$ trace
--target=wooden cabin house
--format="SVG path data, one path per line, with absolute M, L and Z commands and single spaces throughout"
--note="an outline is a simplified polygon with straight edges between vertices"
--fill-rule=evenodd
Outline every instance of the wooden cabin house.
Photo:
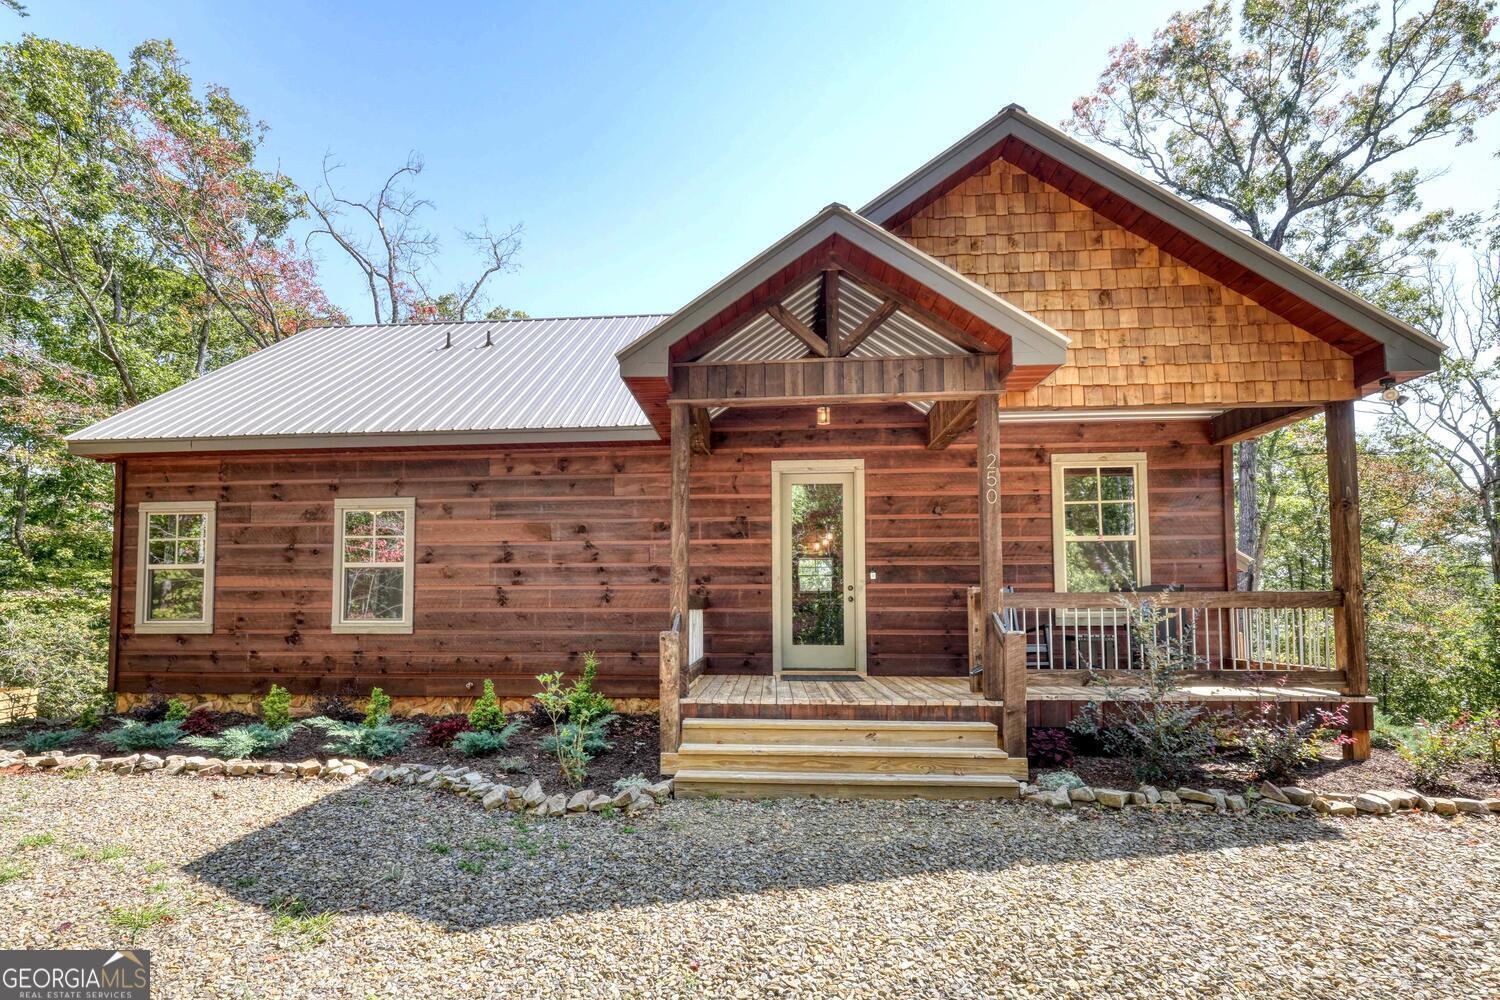
M 1215 705 L 1349 706 L 1354 754 L 1368 753 L 1369 705 L 1352 401 L 1437 368 L 1441 345 L 1012 105 L 857 212 L 833 204 L 673 314 L 309 330 L 71 436 L 73 452 L 115 463 L 117 491 L 110 682 L 123 703 L 154 693 L 234 702 L 279 683 L 301 698 L 381 687 L 407 710 L 461 709 L 489 677 L 505 698 L 525 699 L 542 671 L 576 671 L 585 651 L 598 653 L 602 689 L 635 710 L 660 710 L 663 770 L 678 774 L 680 791 L 1011 795 L 1025 765 L 1026 725 L 1061 725 L 1084 700 L 1133 698 L 1148 639 L 1185 650 L 1193 670 L 1182 696 Z M 1236 592 L 1231 445 L 1319 411 L 1327 414 L 1333 589 L 1315 593 Z M 1150 634 L 1130 626 L 1150 606 Z

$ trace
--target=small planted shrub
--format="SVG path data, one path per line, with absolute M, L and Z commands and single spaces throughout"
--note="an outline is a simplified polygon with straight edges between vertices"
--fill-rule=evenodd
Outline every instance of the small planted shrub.
M 579 677 L 567 692 L 567 716 L 570 723 L 585 726 L 597 719 L 613 713 L 614 703 L 594 690 L 598 666 L 597 654 L 590 651 L 583 654 L 583 668 Z
M 652 783 L 641 773 L 635 773 L 616 780 L 613 785 L 613 790 L 617 793 L 633 790 L 642 791 Z
M 76 741 L 86 735 L 83 729 L 72 728 L 57 730 L 44 730 L 31 732 L 22 740 L 22 748 L 29 754 L 36 755 L 58 749 Z
M 313 715 L 346 722 L 362 721 L 363 715 L 352 703 L 353 691 L 351 687 L 340 691 L 321 695 L 313 701 Z
M 1031 729 L 1028 739 L 1028 753 L 1035 766 L 1040 768 L 1053 767 L 1067 768 L 1073 766 L 1075 754 L 1071 738 L 1065 729 L 1051 728 Z
M 206 709 L 199 709 L 189 713 L 182 721 L 181 728 L 184 734 L 194 736 L 210 736 L 218 733 L 218 727 L 214 720 L 211 712 Z
M 612 702 L 597 694 L 592 688 L 598 664 L 597 657 L 592 651 L 584 654 L 584 667 L 578 679 L 570 686 L 564 686 L 562 672 L 555 672 L 537 676 L 543 690 L 536 695 L 538 710 L 546 717 L 553 733 L 539 742 L 542 751 L 555 754 L 565 780 L 573 787 L 581 785 L 587 774 L 587 765 L 593 756 L 612 747 L 606 738 L 609 725 L 614 719 Z
M 148 749 L 164 749 L 175 745 L 183 739 L 181 723 L 175 721 L 150 724 L 142 723 L 135 720 L 125 720 L 119 729 L 101 735 L 99 739 L 121 751 L 130 752 Z
M 608 727 L 617 718 L 612 715 L 607 715 L 581 726 L 571 722 L 565 723 L 559 727 L 553 735 L 543 737 L 539 742 L 539 747 L 545 752 L 556 752 L 562 745 L 575 745 L 583 751 L 587 758 L 591 758 L 612 748 L 613 743 L 608 740 Z
M 375 759 L 385 757 L 404 749 L 420 728 L 417 724 L 380 721 L 371 724 L 368 719 L 364 723 L 354 724 L 323 718 L 308 719 L 308 724 L 323 730 L 330 739 L 323 748 L 337 754 Z
M 1470 756 L 1472 745 L 1471 736 L 1459 721 L 1439 723 L 1419 722 L 1413 726 L 1410 741 L 1397 747 L 1398 752 L 1410 767 L 1417 785 L 1423 788 L 1437 788 L 1445 786 L 1450 776 Z
M 261 722 L 232 727 L 215 736 L 187 736 L 184 741 L 191 746 L 209 751 L 218 756 L 230 759 L 254 757 L 286 744 L 301 727 L 296 723 L 280 729 L 275 729 Z
M 1343 731 L 1348 725 L 1347 708 L 1341 707 L 1334 712 L 1318 709 L 1295 723 L 1281 721 L 1276 702 L 1262 702 L 1254 719 L 1241 727 L 1236 740 L 1249 757 L 1252 777 L 1277 782 L 1290 780 L 1302 766 L 1318 759 L 1326 747 L 1340 745 L 1349 740 Z
M 468 717 L 457 715 L 442 719 L 430 725 L 423 740 L 427 745 L 436 747 L 445 748 L 452 746 L 456 737 L 474 729 Z
M 467 721 L 471 729 L 478 732 L 495 732 L 501 730 L 506 725 L 506 717 L 495 692 L 493 682 L 487 678 L 483 684 L 483 691 L 468 715 Z
M 509 744 L 514 735 L 524 724 L 521 720 L 517 720 L 496 731 L 472 730 L 460 733 L 452 742 L 452 746 L 466 756 L 485 756 L 509 749 Z
M 186 720 L 190 713 L 188 705 L 180 699 L 173 698 L 168 701 L 164 715 L 164 721 L 170 721 L 181 722 Z
M 392 714 L 392 700 L 378 687 L 374 687 L 368 700 L 363 721 L 364 727 L 375 728 L 385 724 Z
M 1036 783 L 1039 788 L 1050 791 L 1063 790 L 1085 787 L 1085 783 L 1082 778 L 1071 770 L 1058 770 L 1045 773 L 1039 776 Z
M 263 724 L 273 730 L 287 729 L 292 723 L 290 711 L 291 707 L 291 696 L 287 690 L 273 683 L 268 693 L 261 701 L 260 711 Z

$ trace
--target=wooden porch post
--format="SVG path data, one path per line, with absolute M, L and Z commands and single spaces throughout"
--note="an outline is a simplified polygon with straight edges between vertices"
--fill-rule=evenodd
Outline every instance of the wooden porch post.
M 1334 613 L 1336 656 L 1346 676 L 1345 694 L 1367 696 L 1369 691 L 1361 543 L 1361 531 L 1354 412 L 1352 401 L 1340 401 L 1325 405 L 1333 589 L 1343 595 L 1343 604 Z M 1350 719 L 1356 720 L 1352 730 L 1353 743 L 1345 748 L 1345 756 L 1357 760 L 1368 759 L 1370 749 L 1369 711 L 1366 706 L 1353 706 Z
M 1003 747 L 1011 756 L 1026 757 L 1026 705 L 1024 655 L 1018 662 L 1004 653 L 1004 638 L 994 626 L 992 615 L 1001 611 L 1003 599 L 1003 572 L 1000 461 L 999 394 L 981 394 L 976 397 L 977 455 L 979 501 L 980 595 L 984 620 L 983 688 L 986 698 L 1003 700 Z
M 663 633 L 661 645 L 660 706 L 659 711 L 662 754 L 676 754 L 680 740 L 681 700 L 687 693 L 687 655 L 689 576 L 689 512 L 692 430 L 692 412 L 688 406 L 675 405 L 671 407 L 671 491 L 669 617 L 669 633 Z

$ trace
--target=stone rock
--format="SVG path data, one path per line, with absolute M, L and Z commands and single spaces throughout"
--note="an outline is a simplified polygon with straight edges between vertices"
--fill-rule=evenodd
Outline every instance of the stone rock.
M 1431 812 L 1433 807 L 1431 798 L 1418 792 L 1414 791 L 1410 793 L 1412 798 L 1414 807 L 1419 810 L 1427 812 Z
M 1185 808 L 1203 812 L 1213 812 L 1217 811 L 1216 806 L 1211 803 L 1206 803 L 1194 801 L 1185 801 L 1180 804 Z
M 1076 802 L 1096 802 L 1095 792 L 1090 788 L 1086 786 L 1072 788 L 1067 790 L 1070 798 Z
M 1258 790 L 1263 799 L 1279 803 L 1288 804 L 1292 804 L 1290 799 L 1273 783 L 1267 780 L 1261 782 Z
M 1216 807 L 1220 801 L 1212 793 L 1190 788 L 1179 788 L 1176 793 L 1180 800 L 1185 803 L 1205 804 Z
M 1358 815 L 1358 810 L 1353 803 L 1340 800 L 1325 800 L 1328 804 L 1328 809 L 1329 815 L 1336 817 L 1352 817 Z
M 1330 804 L 1329 800 L 1321 796 L 1317 796 L 1314 800 L 1310 808 L 1320 814 L 1328 814 L 1330 811 Z
M 184 763 L 184 770 L 191 772 L 197 771 L 207 764 L 207 758 L 201 756 L 196 755 L 187 757 Z
M 326 776 L 345 779 L 354 777 L 356 772 L 352 764 L 348 763 L 344 763 L 332 769 Z
M 343 765 L 343 761 L 338 758 L 328 758 L 326 762 L 325 766 L 329 768 L 336 768 Z
M 587 811 L 596 794 L 591 790 L 585 789 L 577 792 L 567 799 L 565 809 L 569 813 Z
M 1394 811 L 1390 801 L 1375 795 L 1364 793 L 1356 796 L 1353 804 L 1358 811 L 1375 815 L 1387 815 Z
M 1245 798 L 1241 795 L 1235 794 L 1225 795 L 1225 801 L 1228 808 L 1231 812 L 1244 812 L 1247 807 Z
M 267 775 L 278 775 L 283 771 L 285 766 L 280 762 L 263 762 L 260 766 L 260 773 Z
M 143 754 L 137 764 L 136 769 L 142 771 L 151 771 L 160 769 L 164 764 L 163 758 L 150 754 Z
M 1115 809 L 1121 809 L 1129 800 L 1129 793 L 1120 790 L 1104 788 L 1095 788 L 1094 792 L 1096 800 L 1102 806 Z
M 1272 813 L 1282 813 L 1293 814 L 1302 812 L 1303 808 L 1291 803 L 1267 797 L 1263 797 L 1256 802 L 1257 811 Z
M 608 809 L 612 808 L 612 802 L 611 797 L 601 794 L 590 803 L 589 811 L 595 813 L 601 813 Z
M 1216 811 L 1220 813 L 1224 813 L 1228 811 L 1228 805 L 1227 801 L 1228 793 L 1222 789 L 1209 789 L 1209 794 L 1214 797 L 1214 803 Z
M 1313 791 L 1296 786 L 1285 786 L 1279 789 L 1287 801 L 1300 806 L 1310 806 L 1316 795 Z
M 1487 808 L 1481 800 L 1464 797 L 1460 797 L 1453 800 L 1458 812 L 1466 814 L 1478 815 L 1487 813 Z
M 523 795 L 517 791 L 513 789 L 511 794 L 507 798 L 505 804 L 507 811 L 518 812 L 526 808 L 526 806 Z
M 216 758 L 208 758 L 196 773 L 207 776 L 221 774 L 224 772 L 225 762 Z
M 315 777 L 322 771 L 322 764 L 315 759 L 309 758 L 295 765 L 296 772 L 301 777 Z
M 665 803 L 671 795 L 673 783 L 671 778 L 668 778 L 646 787 L 645 793 L 651 796 L 657 803 Z
M 1500 797 L 1483 799 L 1486 807 L 1490 812 L 1500 814 Z
M 64 758 L 64 754 L 54 751 L 34 758 L 28 758 L 27 761 L 33 767 L 46 769 L 58 767 Z
M 1160 802 L 1165 805 L 1175 806 L 1181 804 L 1181 799 L 1175 791 L 1169 790 L 1164 790 L 1160 792 Z
M 1069 790 L 1065 788 L 1058 788 L 1045 793 L 1048 805 L 1055 809 L 1072 809 L 1072 801 Z
M 105 758 L 100 761 L 100 768 L 120 773 L 130 773 L 139 759 L 139 753 L 124 756 Z
M 1159 804 L 1162 800 L 1162 793 L 1155 786 L 1149 785 L 1142 785 L 1139 790 L 1139 794 L 1145 797 L 1145 804 L 1152 805 Z
M 1441 816 L 1454 816 L 1458 814 L 1459 810 L 1456 802 L 1452 799 L 1439 797 L 1432 800 L 1434 813 Z
M 1377 790 L 1367 793 L 1376 797 L 1384 799 L 1391 805 L 1393 811 L 1416 808 L 1416 804 L 1411 794 L 1406 792 L 1395 790 Z
M 1344 802 L 1352 804 L 1356 796 L 1351 793 L 1328 791 L 1327 792 L 1318 793 L 1324 798 L 1331 802 L 1335 801 Z
M 567 796 L 562 793 L 557 793 L 548 797 L 543 804 L 546 809 L 546 815 L 563 815 L 567 810 Z
M 483 808 L 489 812 L 506 804 L 510 791 L 509 787 L 501 785 L 495 788 L 483 797 L 480 801 Z
M 184 772 L 185 766 L 185 761 L 180 760 L 168 760 L 160 772 L 165 775 L 173 775 Z
M 618 809 L 623 809 L 629 805 L 637 793 L 634 789 L 626 789 L 615 794 L 610 800 L 611 804 L 615 805 Z
M 529 808 L 533 808 L 541 804 L 547 798 L 539 781 L 534 779 L 526 788 L 522 794 L 522 800 L 525 806 Z
M 353 767 L 357 774 L 364 774 L 371 770 L 371 765 L 366 762 L 358 760 L 345 760 L 345 765 Z
M 238 776 L 247 774 L 249 770 L 248 761 L 241 759 L 231 759 L 225 763 L 225 773 L 232 776 Z

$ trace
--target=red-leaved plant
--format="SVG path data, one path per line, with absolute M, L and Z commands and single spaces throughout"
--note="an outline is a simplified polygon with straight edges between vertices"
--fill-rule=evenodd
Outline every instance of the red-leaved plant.
M 181 721 L 181 732 L 186 735 L 209 736 L 217 734 L 219 728 L 212 718 L 212 713 L 206 709 L 199 709 L 192 712 Z
M 467 717 L 463 715 L 453 715 L 440 720 L 434 723 L 428 728 L 424 741 L 431 746 L 443 748 L 450 747 L 457 736 L 462 733 L 472 731 L 473 727 Z

